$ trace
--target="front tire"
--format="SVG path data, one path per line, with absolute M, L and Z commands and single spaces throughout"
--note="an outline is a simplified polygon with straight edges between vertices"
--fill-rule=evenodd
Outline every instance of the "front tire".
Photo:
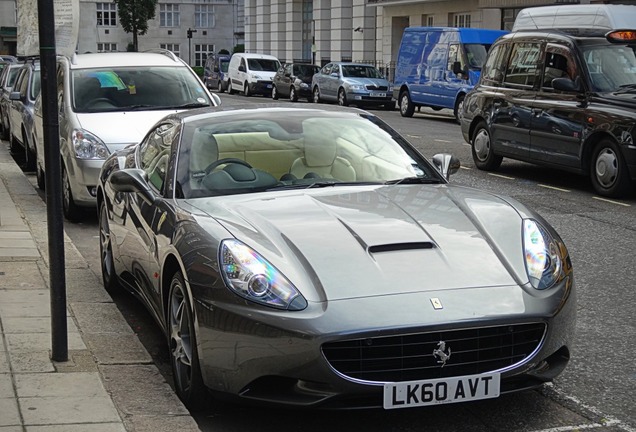
M 273 86 L 272 87 L 272 99 L 274 100 L 278 100 L 279 98 L 279 96 L 275 85 Z
M 217 91 L 219 93 L 223 93 L 224 91 L 223 87 L 223 83 L 220 79 L 218 82 Z
M 67 171 L 65 167 L 62 167 L 62 201 L 63 213 L 66 219 L 72 222 L 77 222 L 81 219 L 80 208 L 76 205 L 74 201 L 70 184 L 70 180 Z
M 294 86 L 293 85 L 290 89 L 289 98 L 291 102 L 297 102 L 298 100 L 298 95 Z
M 120 285 L 115 272 L 111 238 L 108 220 L 107 210 L 105 201 L 103 201 L 100 206 L 99 215 L 99 228 L 101 269 L 103 284 L 107 292 L 112 293 L 120 289 Z
M 399 100 L 399 105 L 400 113 L 402 117 L 412 117 L 415 111 L 415 107 L 411 100 L 409 93 L 406 89 L 400 93 Z
M 235 93 L 234 89 L 233 89 L 231 81 L 228 84 L 228 94 L 232 95 L 233 94 Z
M 313 90 L 313 102 L 315 103 L 319 103 L 321 102 L 320 93 L 318 86 L 315 86 Z
M 593 186 L 597 193 L 603 196 L 618 198 L 627 195 L 631 188 L 631 183 L 626 163 L 619 147 L 613 140 L 605 138 L 600 141 L 595 147 L 592 156 L 590 171 Z
M 480 120 L 475 129 L 471 141 L 471 147 L 473 160 L 478 169 L 489 171 L 496 170 L 501 165 L 503 158 L 495 154 L 492 148 L 491 138 L 489 130 L 485 122 Z
M 38 162 L 36 162 L 36 173 L 37 185 L 40 190 L 44 191 L 45 189 L 45 174 L 42 168 Z
M 348 106 L 349 104 L 347 100 L 346 93 L 344 89 L 342 88 L 340 88 L 338 92 L 338 105 L 343 106 Z
M 25 171 L 31 172 L 35 171 L 36 167 L 37 157 L 36 151 L 32 151 L 29 146 L 28 142 L 26 138 L 23 133 L 23 141 L 25 149 Z
M 459 95 L 456 101 L 454 109 L 454 115 L 457 123 L 461 125 L 461 121 L 463 113 L 463 107 L 465 96 L 466 95 L 463 94 Z
M 197 349 L 196 336 L 194 328 L 194 318 L 182 273 L 179 271 L 174 274 L 170 283 L 168 310 L 168 318 L 169 344 L 171 363 L 176 393 L 183 403 L 191 410 L 202 410 L 207 403 L 208 393 L 202 378 Z
M 251 94 L 248 83 L 246 82 L 245 81 L 243 90 L 244 96 L 249 97 L 251 96 Z

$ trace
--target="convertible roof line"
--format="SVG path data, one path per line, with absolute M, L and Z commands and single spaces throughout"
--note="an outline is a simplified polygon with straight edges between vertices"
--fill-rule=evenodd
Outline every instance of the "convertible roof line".
M 436 246 L 431 242 L 410 242 L 408 243 L 401 243 L 381 245 L 371 246 L 367 249 L 371 254 L 377 253 L 408 250 L 431 249 Z

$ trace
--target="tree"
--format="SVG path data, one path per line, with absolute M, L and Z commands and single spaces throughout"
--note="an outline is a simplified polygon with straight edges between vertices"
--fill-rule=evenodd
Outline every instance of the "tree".
M 155 17 L 156 7 L 158 0 L 114 0 L 117 6 L 120 23 L 125 32 L 133 34 L 133 51 L 138 51 L 138 35 L 145 35 L 148 29 L 148 21 Z

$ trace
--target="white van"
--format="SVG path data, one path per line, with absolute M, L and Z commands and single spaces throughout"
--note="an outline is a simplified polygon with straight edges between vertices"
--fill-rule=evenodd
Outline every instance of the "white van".
M 273 78 L 280 66 L 280 62 L 276 57 L 264 54 L 246 53 L 234 53 L 230 60 L 228 73 L 229 77 L 229 83 L 228 92 L 231 94 L 242 91 L 246 97 L 252 94 L 271 95 Z

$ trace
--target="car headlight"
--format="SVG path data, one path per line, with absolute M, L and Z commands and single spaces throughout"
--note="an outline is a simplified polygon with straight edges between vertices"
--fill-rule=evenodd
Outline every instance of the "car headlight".
M 540 224 L 536 221 L 531 219 L 525 219 L 523 222 L 523 242 L 526 268 L 530 282 L 535 289 L 541 290 L 550 288 L 563 279 L 565 274 L 564 269 L 564 265 L 568 265 L 568 254 L 564 244 L 555 238 Z
M 260 75 L 253 73 L 251 76 L 252 80 L 253 79 L 259 80 L 263 78 Z
M 267 261 L 251 248 L 239 241 L 233 240 L 223 240 L 220 246 L 219 261 L 222 275 L 228 287 L 238 295 L 254 302 L 281 309 L 296 311 L 305 309 L 308 303 L 291 282 Z
M 306 82 L 301 82 L 300 84 L 300 88 L 306 89 L 309 88 L 309 84 L 305 83 Z
M 75 156 L 79 159 L 107 159 L 109 152 L 103 141 L 94 135 L 82 129 L 74 129 L 71 135 L 71 140 L 75 152 Z
M 353 84 L 349 84 L 349 89 L 352 90 L 357 91 L 366 90 L 364 86 L 365 85 Z

